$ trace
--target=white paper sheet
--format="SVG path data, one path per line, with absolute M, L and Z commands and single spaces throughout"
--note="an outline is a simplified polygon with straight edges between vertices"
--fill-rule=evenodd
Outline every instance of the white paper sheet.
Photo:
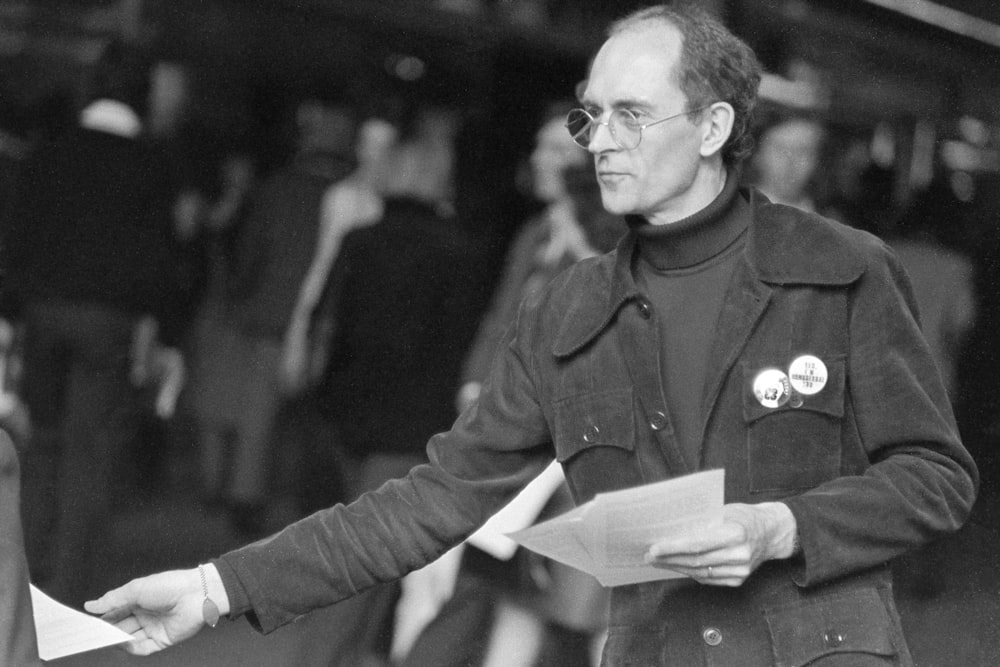
M 73 609 L 56 601 L 31 584 L 30 590 L 40 659 L 46 661 L 123 643 L 131 640 L 131 636 L 118 628 L 94 616 Z
M 565 481 L 560 463 L 553 461 L 507 505 L 487 521 L 483 526 L 467 539 L 469 543 L 501 560 L 508 560 L 516 553 L 517 543 L 506 535 L 522 529 L 532 524 L 557 488 Z
M 724 470 L 718 469 L 693 474 L 661 482 L 598 495 L 591 501 L 558 517 L 510 534 L 516 542 L 543 555 L 591 574 L 605 586 L 615 586 L 683 576 L 672 571 L 647 565 L 643 558 L 653 543 L 671 534 L 703 528 L 721 520 L 724 497 Z

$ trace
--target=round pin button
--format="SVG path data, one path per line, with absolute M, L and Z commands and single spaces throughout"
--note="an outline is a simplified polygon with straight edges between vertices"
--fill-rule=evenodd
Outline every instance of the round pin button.
M 825 363 L 817 357 L 812 355 L 803 355 L 796 358 L 790 363 L 788 376 L 792 387 L 798 392 L 804 395 L 812 395 L 817 393 L 825 387 L 828 379 L 828 372 Z
M 785 404 L 789 399 L 791 391 L 788 377 L 783 371 L 776 369 L 767 369 L 760 372 L 756 377 L 753 384 L 753 391 L 756 398 L 765 408 L 776 408 Z

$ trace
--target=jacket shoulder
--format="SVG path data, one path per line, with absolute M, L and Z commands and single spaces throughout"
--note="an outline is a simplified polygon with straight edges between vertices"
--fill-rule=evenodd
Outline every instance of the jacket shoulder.
M 880 239 L 869 233 L 819 215 L 783 205 L 764 202 L 755 206 L 748 253 L 762 281 L 779 284 L 799 284 L 841 285 L 853 283 L 875 262 L 883 262 L 888 249 Z

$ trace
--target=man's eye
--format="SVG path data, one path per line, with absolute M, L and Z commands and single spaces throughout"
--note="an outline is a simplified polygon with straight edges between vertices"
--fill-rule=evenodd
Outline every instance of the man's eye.
M 638 112 L 634 112 L 627 109 L 619 109 L 618 114 L 621 122 L 627 126 L 632 127 L 638 127 L 642 122 L 642 114 Z

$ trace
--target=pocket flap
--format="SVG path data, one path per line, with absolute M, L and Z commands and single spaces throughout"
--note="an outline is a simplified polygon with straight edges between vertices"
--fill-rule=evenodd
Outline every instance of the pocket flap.
M 586 448 L 597 446 L 610 446 L 633 451 L 635 437 L 633 395 L 631 387 L 616 390 L 578 395 L 560 400 L 554 405 L 555 423 L 555 442 L 558 460 L 564 462 Z
M 871 587 L 832 595 L 823 596 L 765 611 L 773 643 L 776 667 L 797 667 L 811 664 L 815 660 L 828 655 L 853 653 L 884 657 L 889 657 L 898 653 L 892 641 L 892 625 L 887 608 L 878 591 Z
M 820 413 L 839 418 L 844 415 L 845 363 L 844 357 L 825 360 L 828 376 L 825 386 L 815 394 L 807 395 L 792 391 L 791 398 L 778 408 L 764 406 L 754 393 L 754 382 L 761 371 L 775 366 L 764 363 L 748 361 L 743 362 L 744 385 L 743 390 L 744 419 L 747 423 L 751 423 L 765 416 L 792 410 L 802 410 Z

